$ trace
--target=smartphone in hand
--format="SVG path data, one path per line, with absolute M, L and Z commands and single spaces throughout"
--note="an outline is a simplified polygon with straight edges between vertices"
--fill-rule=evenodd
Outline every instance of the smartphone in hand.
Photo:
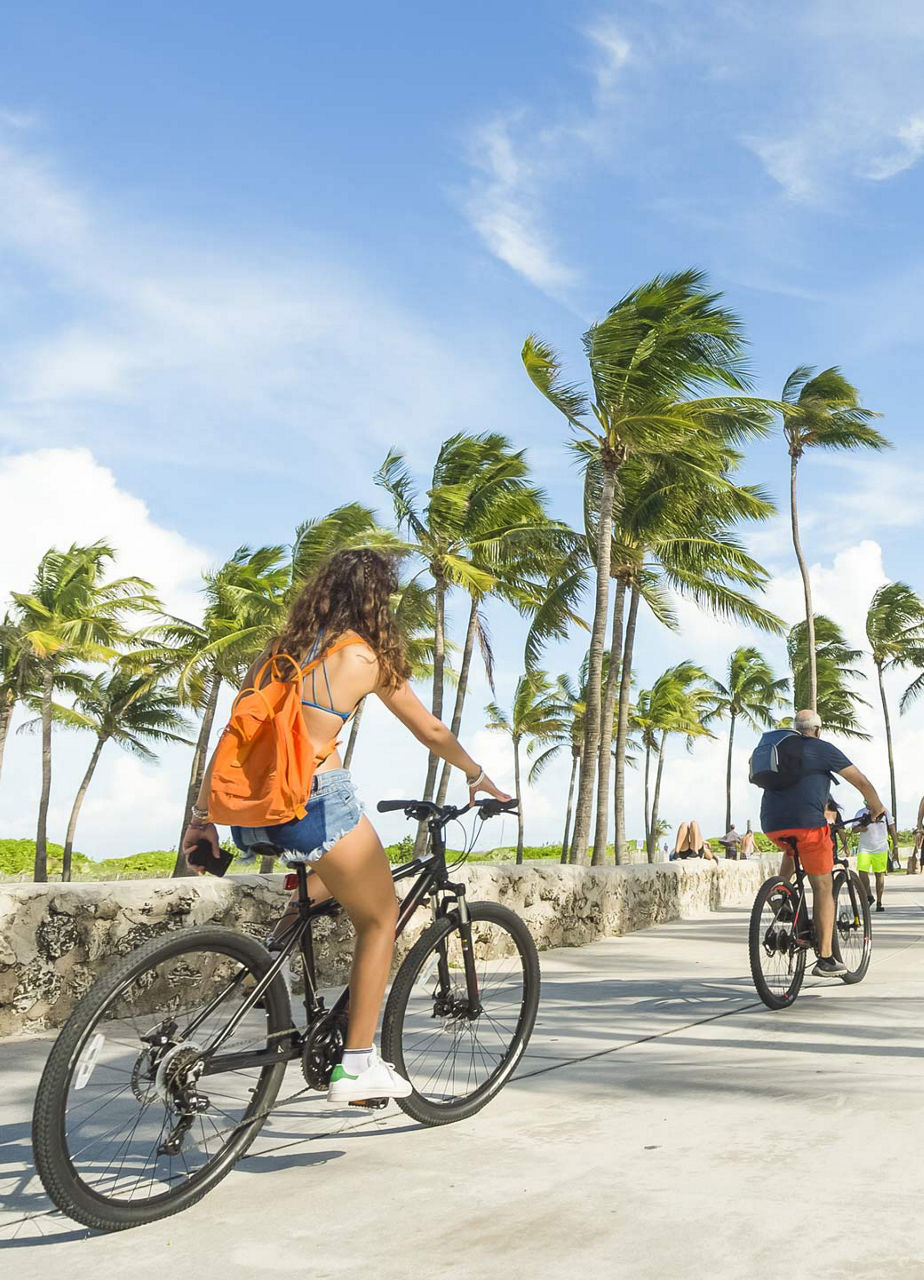
M 233 859 L 233 854 L 223 849 L 219 849 L 219 855 L 217 859 L 213 854 L 211 843 L 205 839 L 200 839 L 196 844 L 193 850 L 187 854 L 187 860 L 190 865 L 203 868 L 208 874 L 220 877 L 224 876 Z

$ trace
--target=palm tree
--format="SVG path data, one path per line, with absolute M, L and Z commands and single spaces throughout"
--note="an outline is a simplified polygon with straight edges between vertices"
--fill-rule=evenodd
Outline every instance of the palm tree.
M 369 548 L 399 552 L 403 551 L 403 544 L 394 532 L 379 525 L 374 510 L 357 502 L 352 502 L 338 507 L 323 516 L 309 519 L 298 526 L 291 552 L 291 595 L 332 555 L 341 550 Z
M 906 583 L 894 582 L 880 587 L 874 594 L 866 617 L 866 633 L 876 670 L 885 726 L 889 769 L 892 818 L 896 821 L 897 802 L 892 734 L 889 712 L 883 677 L 885 671 L 924 663 L 924 603 Z
M 651 688 L 640 692 L 634 717 L 645 751 L 645 824 L 647 857 L 649 862 L 655 861 L 657 833 L 660 829 L 658 814 L 666 744 L 669 734 L 685 735 L 689 748 L 696 737 L 710 736 L 706 723 L 713 704 L 713 695 L 705 672 L 693 663 L 685 661 L 668 669 L 660 675 Z M 649 800 L 650 767 L 653 755 L 657 762 L 654 792 Z
M 797 470 L 799 461 L 807 448 L 850 450 L 863 447 L 878 450 L 890 447 L 889 442 L 869 423 L 877 414 L 861 406 L 858 391 L 835 366 L 819 372 L 812 366 L 799 366 L 788 376 L 782 392 L 783 410 L 782 416 L 783 432 L 790 458 L 790 495 L 792 540 L 803 584 L 808 652 L 808 697 L 806 705 L 817 711 L 819 694 L 816 661 L 815 624 L 809 571 L 801 544 L 797 498 Z
M 814 618 L 815 649 L 810 651 L 808 640 L 808 627 L 805 620 L 793 626 L 786 641 L 790 668 L 792 672 L 793 706 L 795 710 L 807 706 L 811 687 L 811 657 L 814 652 L 817 699 L 816 709 L 825 728 L 846 737 L 869 741 L 869 735 L 863 731 L 858 718 L 858 707 L 870 707 L 850 686 L 853 681 L 866 678 L 862 670 L 852 665 L 862 658 L 862 651 L 849 646 L 840 628 L 827 615 L 817 614 Z
M 16 703 L 35 693 L 37 672 L 35 659 L 26 640 L 23 625 L 16 617 L 7 612 L 0 623 L 0 771 L 2 769 L 5 744 Z
M 402 453 L 391 451 L 375 479 L 391 495 L 397 524 L 406 534 L 408 551 L 424 562 L 434 584 L 433 680 L 431 708 L 436 718 L 443 719 L 447 596 L 453 587 L 463 588 L 470 597 L 469 620 L 462 654 L 457 699 L 451 726 L 458 731 L 467 687 L 470 661 L 478 634 L 483 631 L 478 610 L 482 597 L 502 586 L 505 569 L 519 554 L 525 558 L 533 556 L 536 536 L 546 534 L 551 526 L 545 514 L 543 495 L 529 481 L 524 451 L 514 451 L 506 437 L 497 433 L 474 435 L 459 433 L 442 443 L 434 466 L 426 506 L 422 506 Z M 435 793 L 438 757 L 430 752 L 423 796 L 431 800 Z M 418 831 L 418 848 L 426 839 L 425 823 Z
M 729 719 L 729 728 L 726 776 L 726 806 L 725 829 L 730 831 L 732 820 L 732 762 L 736 723 L 740 719 L 753 730 L 772 724 L 774 711 L 785 701 L 784 695 L 789 689 L 789 680 L 785 678 L 776 679 L 767 661 L 755 647 L 741 646 L 732 652 L 728 660 L 725 683 L 715 680 L 710 681 L 715 692 L 713 718 Z
M 519 865 L 523 860 L 524 826 L 523 797 L 520 775 L 520 746 L 525 740 L 529 754 L 562 729 L 561 706 L 556 696 L 557 691 L 543 671 L 535 671 L 522 675 L 515 690 L 512 709 L 509 714 L 494 701 L 486 707 L 487 727 L 507 734 L 512 741 L 514 760 L 515 790 L 518 812 L 518 834 L 516 860 Z
M 241 546 L 223 566 L 204 575 L 205 608 L 201 625 L 174 618 L 161 630 L 164 647 L 160 656 L 178 669 L 178 692 L 183 703 L 202 713 L 194 751 L 173 876 L 190 875 L 181 852 L 182 838 L 205 771 L 209 741 L 222 683 L 240 684 L 249 666 L 262 651 L 281 625 L 292 574 L 282 546 L 270 546 L 253 550 Z
M 96 739 L 88 765 L 73 802 L 63 851 L 62 881 L 70 881 L 73 843 L 81 807 L 105 745 L 110 740 L 147 762 L 157 759 L 147 743 L 180 742 L 193 745 L 183 734 L 189 731 L 175 691 L 158 682 L 156 673 L 138 670 L 135 661 L 115 662 L 111 669 L 92 677 L 82 673 L 67 683 L 74 696 L 73 706 L 55 706 L 55 719 L 67 727 L 86 730 L 95 734 Z
M 746 551 L 733 530 L 739 522 L 766 519 L 775 509 L 759 487 L 737 485 L 731 478 L 742 457 L 727 441 L 738 428 L 735 420 L 713 419 L 711 441 L 696 440 L 692 451 L 682 447 L 660 458 L 629 459 L 621 472 L 611 562 L 613 575 L 630 595 L 624 638 L 614 624 L 605 707 L 615 701 L 612 685 L 619 679 L 615 761 L 615 857 L 619 863 L 625 854 L 625 753 L 628 734 L 633 654 L 639 608 L 642 600 L 660 623 L 676 629 L 676 619 L 668 592 L 685 597 L 719 615 L 781 634 L 784 624 L 755 600 L 751 592 L 763 590 L 768 574 Z M 594 858 L 601 861 L 606 839 L 606 796 L 598 796 Z
M 545 750 L 533 761 L 528 777 L 530 787 L 538 780 L 545 769 L 567 747 L 571 756 L 571 767 L 560 861 L 563 865 L 569 861 L 571 824 L 575 786 L 583 743 L 583 723 L 585 708 L 583 693 L 583 684 L 586 678 L 587 661 L 586 656 L 581 669 L 582 687 L 578 690 L 568 674 L 559 674 L 556 691 L 560 706 L 561 725 L 545 739 Z
M 107 581 L 102 580 L 107 563 L 115 557 L 114 549 L 102 540 L 86 546 L 73 544 L 65 553 L 51 548 L 41 559 L 30 593 L 12 593 L 22 627 L 26 650 L 38 673 L 42 737 L 42 781 L 37 824 L 34 879 L 41 882 L 47 881 L 47 817 L 51 787 L 53 692 L 59 674 L 74 662 L 109 660 L 127 640 L 123 619 L 125 614 L 142 610 L 154 612 L 160 608 L 149 584 L 134 576 Z
M 733 313 L 719 305 L 719 295 L 707 293 L 702 273 L 692 270 L 657 278 L 629 293 L 583 335 L 590 370 L 592 398 L 563 378 L 561 361 L 549 345 L 530 335 L 523 348 L 523 360 L 530 379 L 577 431 L 587 438 L 602 475 L 594 538 L 595 594 L 591 630 L 585 735 L 579 778 L 575 841 L 583 861 L 590 831 L 595 774 L 609 774 L 609 741 L 602 742 L 602 672 L 609 604 L 613 510 L 619 473 L 630 456 L 668 454 L 682 439 L 704 435 L 714 414 L 736 414 L 757 431 L 766 411 L 743 397 L 693 398 L 705 388 L 719 386 L 741 393 L 746 385 L 741 325 Z

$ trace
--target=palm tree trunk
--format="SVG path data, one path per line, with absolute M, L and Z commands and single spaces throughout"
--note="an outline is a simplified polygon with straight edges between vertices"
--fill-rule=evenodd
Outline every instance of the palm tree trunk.
M 200 789 L 207 762 L 208 747 L 221 684 L 221 677 L 216 671 L 212 677 L 191 765 L 190 778 L 177 848 L 177 857 L 172 876 L 177 879 L 191 874 L 181 848 L 183 836 L 188 825 L 191 810 Z
M 731 710 L 728 747 L 726 777 L 726 832 L 731 829 L 732 821 L 732 757 L 736 717 L 735 712 Z
M 580 758 L 580 751 L 572 751 L 572 765 L 570 777 L 566 815 L 566 819 L 561 852 L 561 864 L 565 865 L 568 861 L 569 849 L 569 838 L 573 806 L 573 801 L 576 777 Z
M 458 737 L 461 727 L 462 716 L 475 640 L 478 629 L 478 599 L 473 597 L 471 603 L 470 613 L 460 666 L 454 709 L 450 728 L 454 736 Z M 440 777 L 436 799 L 436 804 L 443 805 L 447 795 L 451 772 L 451 767 L 448 762 L 444 762 Z
M 649 782 L 650 778 L 650 768 L 651 746 L 646 741 L 645 752 L 644 789 L 645 846 L 650 856 L 651 842 L 651 816 Z
M 614 723 L 614 712 L 619 684 L 619 670 L 623 639 L 623 617 L 626 586 L 621 578 L 617 583 L 614 603 L 611 642 L 607 677 L 602 706 L 596 801 L 596 819 L 592 859 L 592 865 L 601 865 L 605 862 L 608 822 L 608 809 Z
M 518 834 L 516 854 L 516 864 L 522 864 L 523 860 L 524 836 L 524 825 L 523 808 L 520 779 L 519 737 L 513 736 L 513 744 L 515 787 L 515 793 L 517 801 L 517 814 Z
M 586 862 L 600 737 L 602 667 L 608 609 L 611 556 L 612 512 L 616 478 L 616 462 L 606 454 L 601 460 L 603 468 L 603 485 L 597 531 L 596 562 L 596 590 L 590 641 L 585 706 L 584 738 L 579 774 L 578 792 L 571 860 L 582 864 Z
M 658 760 L 650 821 L 650 841 L 648 847 L 648 859 L 649 863 L 656 861 L 658 815 L 664 760 L 666 738 L 667 734 L 663 731 L 657 752 Z
M 890 782 L 890 791 L 892 807 L 891 814 L 893 822 L 897 823 L 897 803 L 894 760 L 891 727 L 886 694 L 884 688 L 882 666 L 877 663 L 876 667 L 885 725 Z
M 434 607 L 434 644 L 431 710 L 435 717 L 442 720 L 443 710 L 443 692 L 445 657 L 445 606 L 446 584 L 438 567 L 433 565 L 432 570 L 435 582 Z M 423 798 L 430 801 L 434 794 L 439 757 L 431 751 L 428 755 L 428 763 Z M 425 851 L 428 837 L 426 821 L 421 821 L 418 826 L 414 849 L 414 857 L 422 856 Z
M 15 701 L 13 694 L 4 694 L 0 703 L 0 772 L 2 768 L 5 744 L 12 717 Z
M 351 729 L 345 754 L 343 758 L 343 767 L 348 770 L 350 769 L 356 741 L 366 699 L 364 697 L 359 701 L 354 712 L 351 725 Z
M 615 814 L 616 822 L 615 845 L 615 859 L 617 866 L 624 861 L 626 850 L 625 823 L 625 768 L 631 689 L 632 662 L 640 595 L 639 588 L 634 584 L 631 591 L 629 610 L 626 623 L 619 696 L 619 708 L 616 741 L 615 784 Z
M 77 823 L 82 804 L 96 768 L 107 737 L 100 734 L 97 739 L 87 769 L 76 794 L 69 820 L 63 852 L 62 867 L 62 881 L 70 881 L 73 843 Z
M 815 628 L 811 587 L 809 572 L 802 550 L 799 529 L 797 498 L 797 475 L 798 457 L 792 453 L 790 483 L 792 540 L 803 583 L 806 618 L 806 637 L 808 653 L 810 685 L 810 706 L 813 711 L 817 711 L 817 667 L 815 641 Z
M 42 780 L 37 825 L 34 872 L 34 881 L 42 883 L 47 882 L 47 817 L 50 799 L 51 781 L 52 719 L 52 704 L 53 676 L 50 668 L 45 671 L 43 680 L 41 712 L 42 754 Z

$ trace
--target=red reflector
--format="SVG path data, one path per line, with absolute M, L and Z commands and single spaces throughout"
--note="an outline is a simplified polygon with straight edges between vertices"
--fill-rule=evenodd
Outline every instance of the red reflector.
M 284 880 L 284 887 L 286 891 L 294 891 L 298 886 L 298 878 L 297 873 L 290 873 L 285 875 Z

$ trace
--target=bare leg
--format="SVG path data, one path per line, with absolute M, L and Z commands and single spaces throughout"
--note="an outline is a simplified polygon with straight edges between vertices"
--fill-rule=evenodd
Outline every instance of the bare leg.
M 345 1048 L 350 1049 L 368 1049 L 373 1043 L 394 947 L 398 908 L 393 881 L 381 842 L 368 819 L 364 817 L 356 827 L 319 860 L 319 873 L 327 889 L 344 907 L 357 933 L 350 982 L 350 1010 Z
M 688 847 L 694 852 L 699 852 L 704 846 L 701 830 L 698 822 L 694 820 L 689 825 Z
M 885 877 L 885 873 L 876 873 L 876 893 L 877 905 L 881 905 L 884 891 Z
M 865 871 L 859 871 L 858 875 L 868 900 L 872 897 L 869 873 Z
M 689 847 L 689 832 L 690 828 L 688 823 L 682 822 L 679 826 L 676 839 L 674 852 L 675 854 L 686 851 Z
M 819 953 L 822 958 L 830 957 L 832 953 L 832 946 L 834 918 L 833 882 L 831 872 L 821 876 L 809 875 L 813 893 L 813 920 Z

